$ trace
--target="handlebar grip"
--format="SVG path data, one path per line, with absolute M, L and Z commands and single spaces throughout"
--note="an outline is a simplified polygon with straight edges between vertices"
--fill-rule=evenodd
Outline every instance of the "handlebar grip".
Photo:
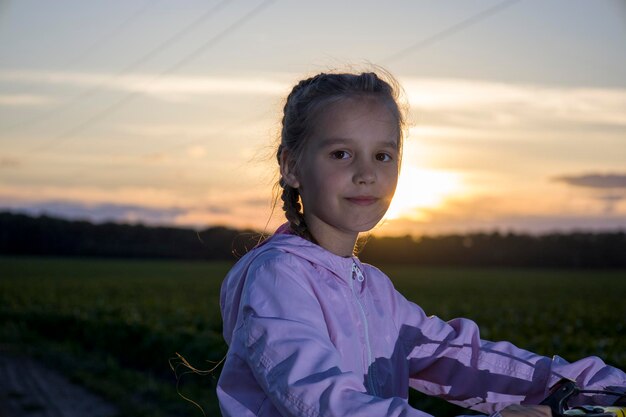
M 626 407 L 604 406 L 580 406 L 567 410 L 562 414 L 565 416 L 573 416 L 596 417 L 626 417 Z
M 607 406 L 609 407 L 603 407 L 605 410 L 615 415 L 615 417 L 626 417 L 626 407 Z

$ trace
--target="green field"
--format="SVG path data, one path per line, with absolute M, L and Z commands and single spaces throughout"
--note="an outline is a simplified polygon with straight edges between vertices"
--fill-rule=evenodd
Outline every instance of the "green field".
M 167 361 L 178 352 L 197 368 L 207 369 L 224 356 L 218 300 L 220 282 L 231 265 L 224 263 L 161 261 L 138 261 L 32 258 L 0 258 L 0 348 L 27 353 L 63 371 L 73 380 L 99 393 L 118 405 L 125 416 L 203 416 L 200 411 L 176 393 L 176 379 Z M 426 312 L 448 319 L 462 315 L 479 322 L 483 338 L 508 341 L 545 355 L 557 354 L 569 360 L 596 354 L 619 368 L 626 369 L 626 302 L 626 271 L 589 271 L 432 268 L 382 266 L 401 292 L 424 308 Z M 219 370 L 208 376 L 186 375 L 180 379 L 180 391 L 201 404 L 207 416 L 219 415 L 214 390 Z M 440 416 L 455 413 L 453 409 L 440 409 L 441 405 L 416 396 L 412 400 Z

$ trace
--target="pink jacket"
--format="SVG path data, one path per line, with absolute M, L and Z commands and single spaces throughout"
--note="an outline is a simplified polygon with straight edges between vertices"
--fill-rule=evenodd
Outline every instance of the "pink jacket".
M 546 396 L 548 387 L 564 377 L 576 380 L 581 387 L 597 388 L 626 386 L 626 374 L 606 365 L 599 358 L 587 358 L 571 364 L 558 357 L 552 359 L 519 349 L 507 342 L 489 342 L 480 339 L 478 326 L 468 319 L 456 319 L 446 322 L 434 316 L 427 317 L 420 307 L 404 298 L 381 271 L 360 261 L 357 257 L 341 258 L 306 240 L 290 234 L 278 233 L 245 255 L 232 269 L 222 285 L 221 296 L 224 336 L 230 348 L 216 389 L 224 417 L 272 416 L 407 416 L 427 416 L 407 403 L 409 387 L 485 413 L 494 413 L 512 403 L 536 404 Z

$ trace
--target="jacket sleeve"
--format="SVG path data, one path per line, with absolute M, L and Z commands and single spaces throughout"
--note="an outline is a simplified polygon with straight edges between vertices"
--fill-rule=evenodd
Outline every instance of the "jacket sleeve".
M 559 357 L 547 358 L 519 348 L 507 342 L 489 342 L 481 339 L 478 326 L 469 319 L 456 319 L 446 322 L 434 316 L 427 317 L 419 306 L 406 300 L 403 296 L 395 292 L 397 310 L 394 315 L 400 328 L 400 337 L 408 354 L 410 385 L 419 391 L 443 398 L 464 407 L 487 413 L 494 413 L 511 404 L 537 404 L 547 396 L 550 387 L 563 378 L 574 379 L 581 388 L 598 389 L 619 387 L 623 392 L 626 387 L 626 374 L 618 369 L 609 366 L 597 357 L 589 357 L 571 364 Z M 588 403 L 611 403 L 616 398 L 598 396 L 581 401 Z
M 243 320 L 240 334 L 244 339 L 247 354 L 246 361 L 257 381 L 283 416 L 349 416 L 356 417 L 409 416 L 424 417 L 428 415 L 409 406 L 406 400 L 399 398 L 379 398 L 367 394 L 362 375 L 342 371 L 340 357 L 330 339 L 322 310 L 312 289 L 303 284 L 301 260 L 285 256 L 270 259 L 253 268 L 247 278 L 242 307 Z

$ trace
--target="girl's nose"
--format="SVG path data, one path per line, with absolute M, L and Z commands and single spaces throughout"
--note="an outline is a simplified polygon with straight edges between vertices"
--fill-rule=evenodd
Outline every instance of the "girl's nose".
M 358 164 L 355 171 L 353 178 L 354 183 L 362 185 L 371 184 L 376 181 L 376 176 L 375 171 L 371 164 L 365 162 L 361 162 L 363 163 Z

